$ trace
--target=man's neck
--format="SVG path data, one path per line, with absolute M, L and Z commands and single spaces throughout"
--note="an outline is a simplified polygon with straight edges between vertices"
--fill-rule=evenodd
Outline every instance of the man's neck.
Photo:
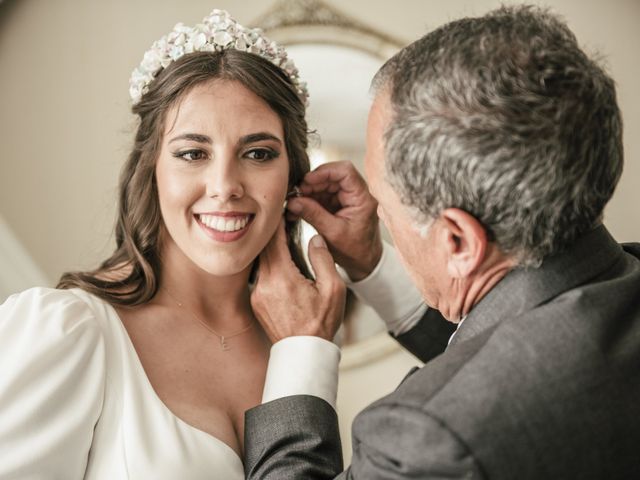
M 493 246 L 488 252 L 483 262 L 476 271 L 468 277 L 459 280 L 455 288 L 454 301 L 450 306 L 449 311 L 449 319 L 455 323 L 459 323 L 460 319 L 466 317 L 475 305 L 479 303 L 485 295 L 499 283 L 515 265 L 515 261 L 501 252 Z

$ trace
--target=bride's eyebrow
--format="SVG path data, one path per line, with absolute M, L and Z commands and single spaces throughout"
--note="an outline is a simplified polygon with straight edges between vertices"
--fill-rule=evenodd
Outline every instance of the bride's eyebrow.
M 212 144 L 212 139 L 208 136 L 203 134 L 189 133 L 184 133 L 173 138 L 168 142 L 170 143 L 181 140 L 188 140 L 193 141 L 199 143 Z
M 246 135 L 240 138 L 238 142 L 238 146 L 242 146 L 248 144 L 266 140 L 274 141 L 281 145 L 282 145 L 282 141 L 277 137 L 272 134 L 265 132 L 257 132 L 259 133 L 254 133 Z
M 238 146 L 242 146 L 248 144 L 267 140 L 274 141 L 281 145 L 282 141 L 274 135 L 266 132 L 258 132 L 243 136 L 238 141 Z M 213 142 L 209 136 L 203 134 L 191 133 L 184 133 L 173 138 L 168 142 L 170 143 L 181 140 L 187 140 L 205 144 L 212 144 Z

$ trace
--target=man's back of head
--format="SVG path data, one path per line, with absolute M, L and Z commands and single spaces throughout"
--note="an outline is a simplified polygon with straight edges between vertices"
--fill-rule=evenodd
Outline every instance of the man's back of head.
M 374 89 L 389 91 L 394 116 L 385 134 L 385 163 L 388 180 L 401 199 L 421 222 L 427 223 L 446 208 L 458 208 L 474 216 L 485 228 L 491 241 L 521 265 L 539 265 L 544 258 L 564 250 L 579 237 L 600 223 L 604 206 L 611 197 L 622 172 L 623 157 L 621 120 L 613 80 L 580 49 L 574 35 L 561 20 L 544 10 L 528 6 L 501 8 L 485 16 L 454 21 L 426 35 L 389 60 L 374 79 Z

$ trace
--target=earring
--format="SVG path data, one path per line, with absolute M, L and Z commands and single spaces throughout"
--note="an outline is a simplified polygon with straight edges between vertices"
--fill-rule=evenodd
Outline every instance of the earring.
M 294 186 L 292 190 L 291 191 L 287 193 L 287 199 L 291 197 L 299 197 L 303 196 L 303 194 L 299 188 L 298 186 Z
M 303 194 L 299 188 L 300 187 L 294 186 L 292 190 L 287 193 L 286 196 L 285 200 L 283 204 L 283 210 L 286 210 L 288 203 L 288 199 L 292 197 L 299 197 L 303 196 Z

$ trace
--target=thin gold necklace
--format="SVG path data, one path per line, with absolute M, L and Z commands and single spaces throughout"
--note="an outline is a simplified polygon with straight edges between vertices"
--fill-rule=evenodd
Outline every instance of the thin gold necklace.
M 227 340 L 234 337 L 246 332 L 252 327 L 252 323 L 235 332 L 227 335 L 222 335 L 217 332 L 206 323 L 197 316 L 181 302 L 179 302 L 165 287 L 161 287 L 173 300 L 179 307 L 185 310 L 196 320 L 204 327 L 209 331 L 219 338 L 220 342 L 220 347 L 222 351 L 226 351 L 230 350 L 230 346 L 227 342 Z

